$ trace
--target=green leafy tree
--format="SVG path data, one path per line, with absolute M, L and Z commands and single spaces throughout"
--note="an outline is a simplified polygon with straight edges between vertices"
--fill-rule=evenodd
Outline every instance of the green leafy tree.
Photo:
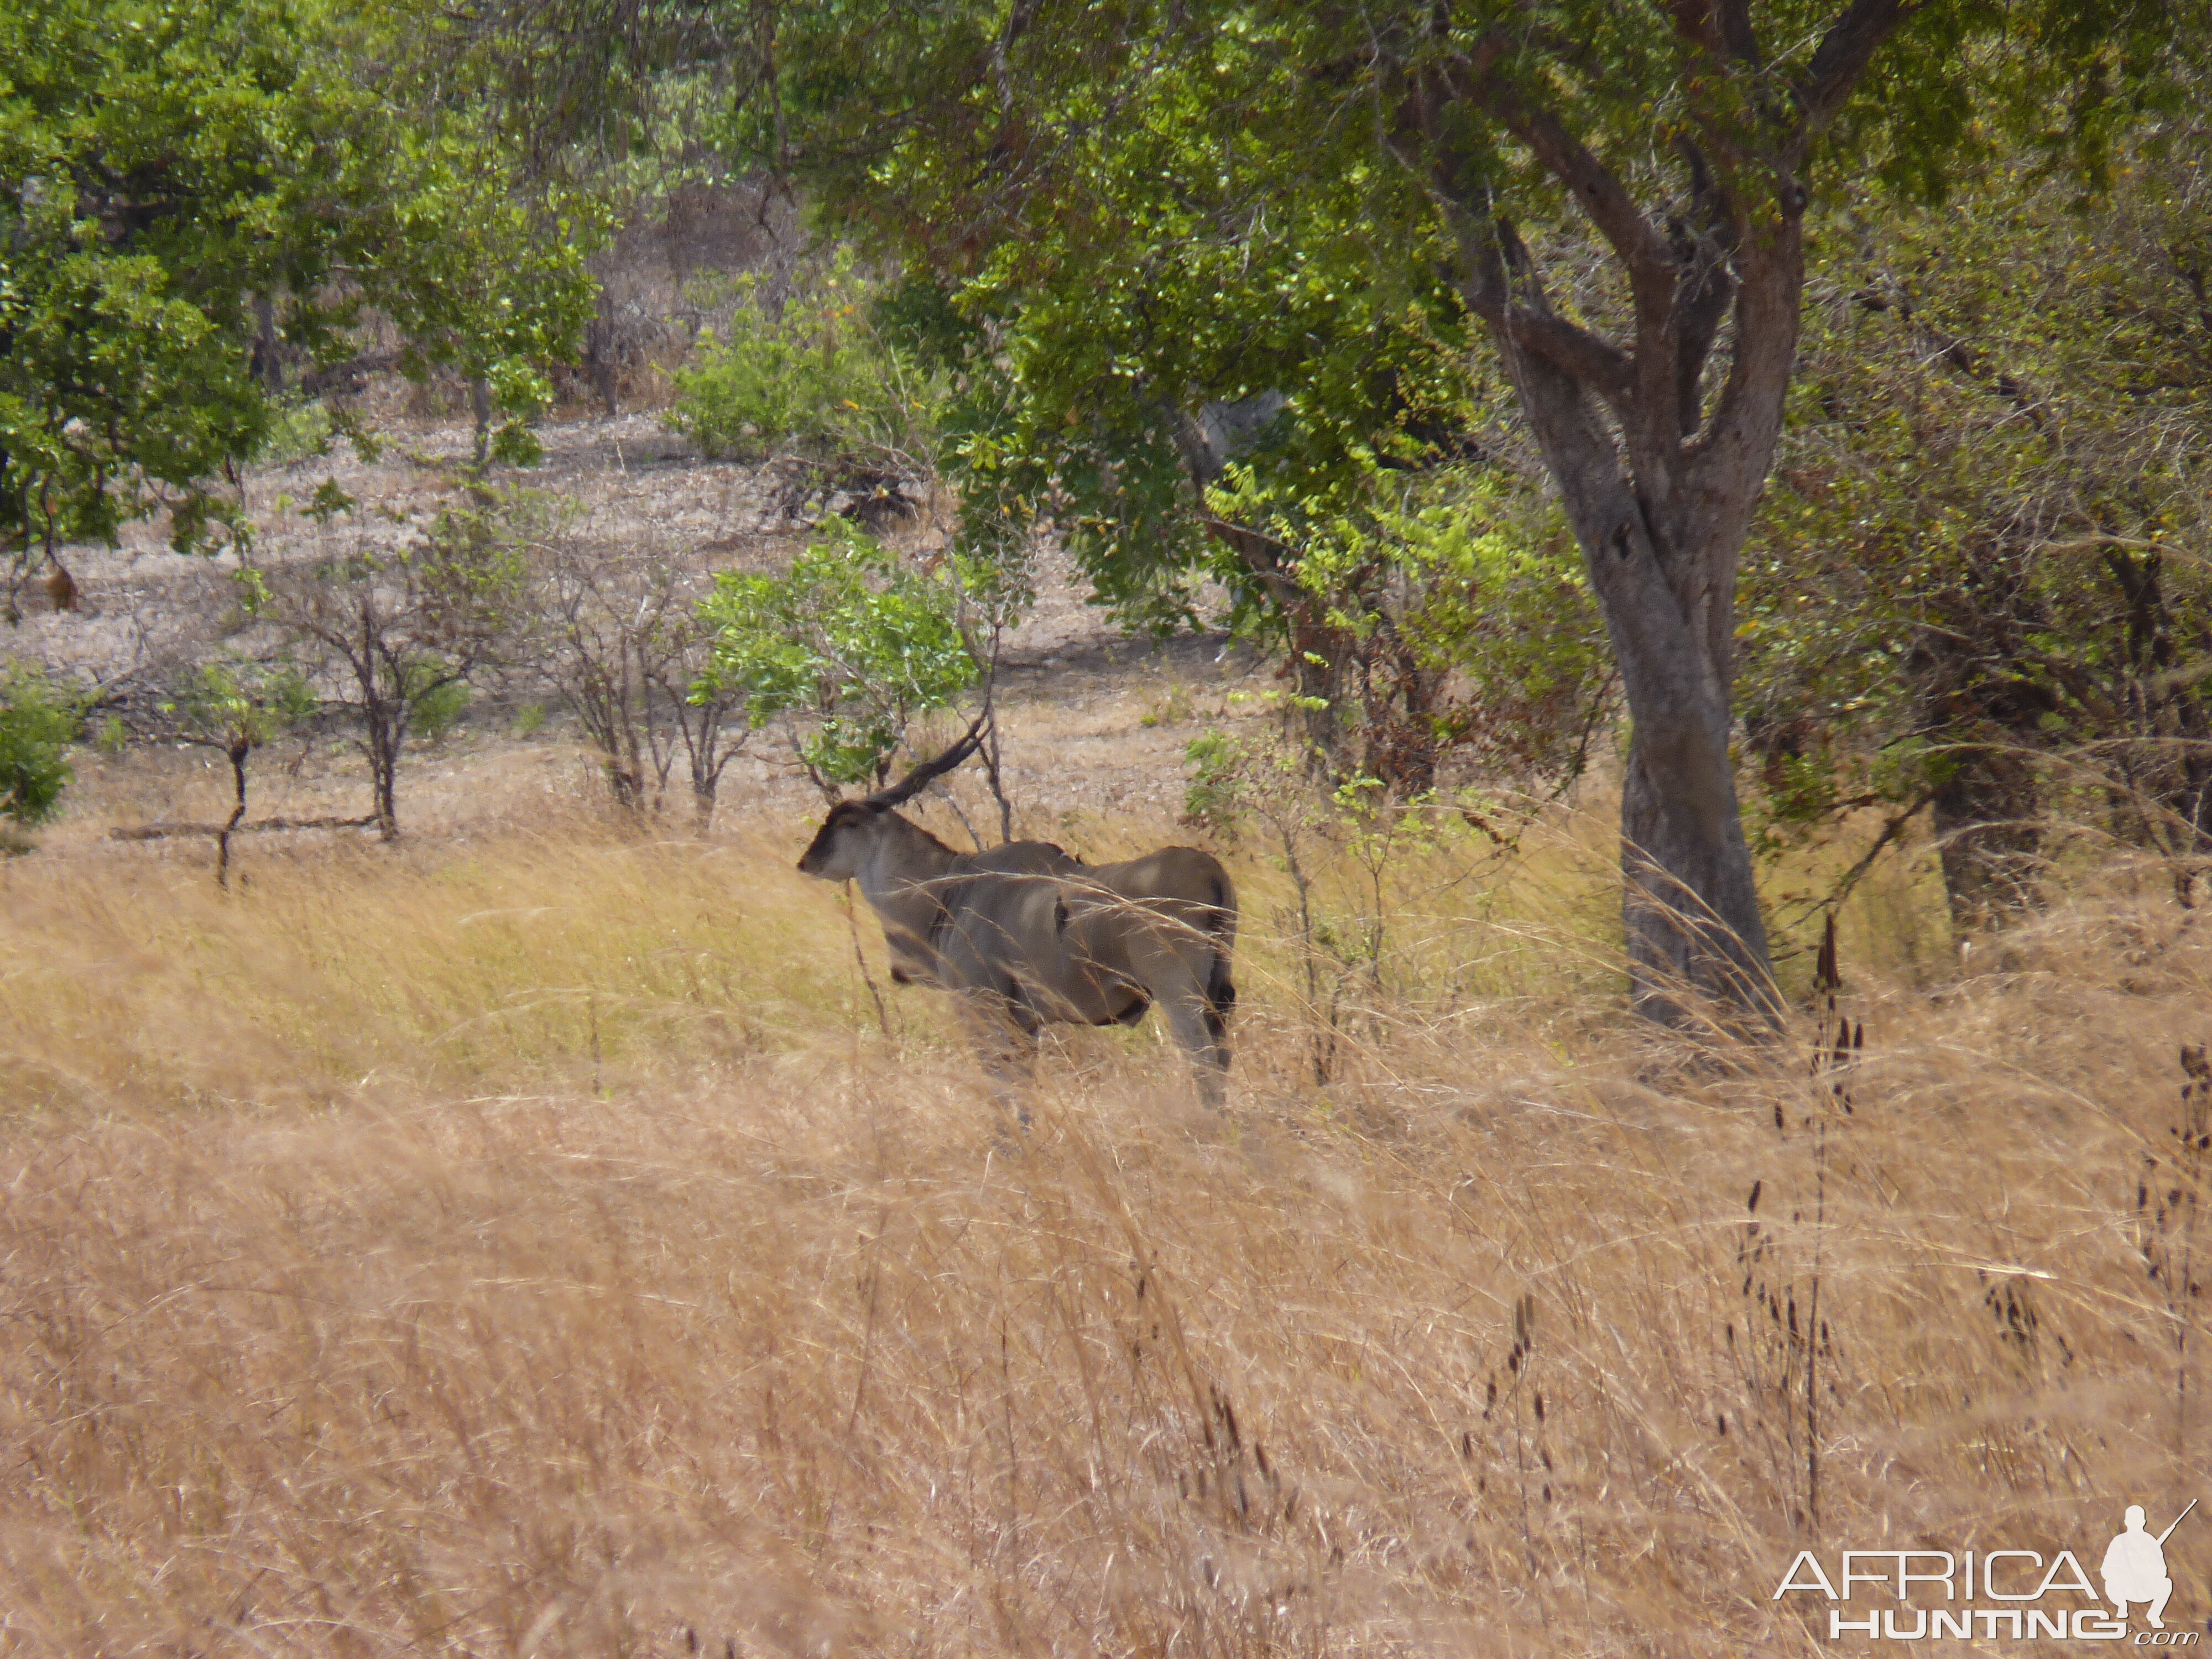
M 2169 9 L 2145 3 L 1984 5 L 1851 0 L 1757 6 L 1738 0 L 1636 9 L 1613 5 L 1182 3 L 851 3 L 767 8 L 772 44 L 739 137 L 805 176 L 848 222 L 896 234 L 912 257 L 1066 320 L 1050 337 L 1073 349 L 1095 317 L 1099 353 L 1115 351 L 1115 307 L 1154 305 L 1161 246 L 1180 237 L 1223 249 L 1220 272 L 1271 223 L 1340 188 L 1361 192 L 1352 236 L 1285 238 L 1285 316 L 1304 289 L 1316 304 L 1448 290 L 1492 348 L 1579 544 L 1633 721 L 1622 819 L 1625 917 L 1637 1006 L 1660 1020 L 1686 1021 L 1700 997 L 1771 1018 L 1777 1001 L 1730 757 L 1737 562 L 1778 443 L 1800 328 L 1808 204 L 1850 175 L 1931 196 L 2009 118 L 2094 167 L 2167 76 L 2175 33 Z M 1164 516 L 1176 482 L 1131 462 L 1115 475 L 1127 522 Z M 1170 407 L 1121 448 L 1159 457 L 1180 416 Z M 1252 315 L 1232 297 L 1218 313 L 1236 355 Z M 1038 361 L 1010 343 L 1018 376 Z M 1287 382 L 1246 375 L 1247 394 Z
M 393 319 L 407 340 L 407 367 L 450 366 L 485 387 L 493 404 L 521 413 L 543 400 L 542 360 L 567 353 L 592 301 L 581 260 L 593 227 L 580 205 L 530 185 L 486 111 L 422 102 L 404 108 L 360 74 L 363 59 L 397 69 L 423 40 L 422 19 L 403 7 L 353 12 L 304 0 L 30 0 L 0 15 L 0 243 L 8 248 L 0 292 L 0 555 L 23 564 L 71 539 L 112 539 L 120 523 L 165 508 L 180 550 L 241 533 L 235 471 L 267 435 L 285 351 L 325 363 L 351 355 L 346 329 L 370 306 Z M 516 428 L 501 441 L 511 454 L 527 448 Z
M 1404 285 L 1377 287 L 1364 234 L 1376 181 L 1363 171 L 1303 179 L 1295 197 L 1255 208 L 1239 161 L 1266 137 L 1237 137 L 1176 82 L 1152 106 L 1079 136 L 1083 179 L 1123 240 L 1086 222 L 1042 221 L 1029 246 L 1009 245 L 949 290 L 917 279 L 899 295 L 898 321 L 954 368 L 942 455 L 962 499 L 960 546 L 978 562 L 1019 563 L 1039 520 L 1049 520 L 1106 605 L 1127 626 L 1157 633 L 1194 621 L 1196 583 L 1210 577 L 1231 594 L 1232 625 L 1279 647 L 1300 696 L 1290 709 L 1332 769 L 1379 769 L 1407 793 L 1425 787 L 1449 735 L 1475 724 L 1441 701 L 1446 674 L 1411 645 L 1407 611 L 1425 588 L 1383 521 L 1413 489 L 1434 501 L 1479 458 L 1463 330 L 1455 298 L 1433 269 Z M 1163 195 L 1150 185 L 1169 167 L 1191 171 L 1214 144 L 1231 160 L 1221 180 Z M 1309 528 L 1327 521 L 1340 554 L 1356 539 L 1356 556 L 1331 556 L 1308 541 Z M 1420 474 L 1459 462 L 1424 489 Z
M 2090 203 L 2014 155 L 2000 163 L 1990 187 L 1940 212 L 1863 210 L 1825 225 L 1812 275 L 1803 363 L 1777 479 L 1751 546 L 1744 596 L 1744 699 L 1771 838 L 1818 831 L 1850 807 L 1881 805 L 1894 836 L 1923 811 L 1934 825 L 1954 932 L 1996 924 L 2031 902 L 2052 858 L 2055 809 L 2169 857 L 2184 899 L 2212 844 L 2212 572 L 2206 564 L 2207 438 L 2212 431 L 2212 343 L 2197 297 L 2207 266 L 2202 131 L 2193 120 L 2118 153 L 2110 191 Z
M 841 520 L 831 520 L 783 575 L 724 574 L 701 612 L 715 634 L 713 661 L 700 680 L 695 699 L 732 693 L 742 698 L 752 729 L 779 719 L 787 721 L 795 755 L 817 785 L 833 796 L 840 784 L 882 783 L 909 726 L 976 683 L 981 671 L 960 625 L 960 593 L 947 573 L 929 574 L 902 562 L 894 551 Z

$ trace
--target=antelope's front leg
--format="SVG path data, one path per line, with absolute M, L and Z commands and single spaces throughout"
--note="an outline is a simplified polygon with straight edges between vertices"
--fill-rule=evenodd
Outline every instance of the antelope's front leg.
M 1030 1012 L 1011 998 L 994 993 L 975 992 L 963 997 L 971 1032 L 995 1097 L 1002 1108 L 1012 1106 L 1024 1129 L 1032 1121 L 1026 1097 L 1033 1085 L 1039 1023 Z

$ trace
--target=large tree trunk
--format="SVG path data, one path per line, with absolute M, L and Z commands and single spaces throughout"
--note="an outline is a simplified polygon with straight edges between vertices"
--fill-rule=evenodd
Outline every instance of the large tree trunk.
M 2122 769 L 2136 799 L 2130 803 L 2148 843 L 2161 848 L 2172 860 L 2176 896 L 2185 907 L 2192 904 L 2200 866 L 2212 853 L 2212 713 L 2191 677 L 2177 672 L 2184 660 L 2179 622 L 2163 596 L 2161 552 L 2137 553 L 2110 545 L 2103 555 L 2127 607 L 2127 672 L 2122 698 L 2125 720 L 2142 742 L 2134 757 L 2122 751 Z M 2212 640 L 2200 618 L 2195 624 L 2193 646 L 2201 652 Z
M 1929 800 L 1953 932 L 1957 939 L 1998 927 L 2034 905 L 2042 865 L 2039 755 L 2041 722 L 2058 707 L 2050 690 L 2018 670 L 2021 641 L 2042 623 L 2031 591 L 2015 581 L 1978 584 L 1966 597 L 1982 603 L 1961 605 L 1923 629 L 1904 667 L 1916 688 L 1923 731 L 1940 740 L 1930 756 L 1938 770 Z
M 1668 1025 L 1703 1020 L 1705 1001 L 1771 1018 L 1778 1009 L 1747 844 L 1742 832 L 1730 752 L 1735 571 L 1751 500 L 1721 501 L 1719 511 L 1653 512 L 1593 402 L 1571 376 L 1509 343 L 1508 358 L 1521 399 L 1564 497 L 1619 664 L 1632 726 L 1622 809 L 1623 915 L 1634 1004 L 1639 1012 Z

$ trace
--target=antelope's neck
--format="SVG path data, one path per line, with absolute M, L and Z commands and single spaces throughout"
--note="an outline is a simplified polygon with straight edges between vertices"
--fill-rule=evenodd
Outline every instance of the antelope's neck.
M 933 929 L 945 880 L 953 871 L 957 855 L 932 836 L 893 814 L 858 876 L 865 898 L 888 926 L 896 924 L 919 939 L 927 939 Z

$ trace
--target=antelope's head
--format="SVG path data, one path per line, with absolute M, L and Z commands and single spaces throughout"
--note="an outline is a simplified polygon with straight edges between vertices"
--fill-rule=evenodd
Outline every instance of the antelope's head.
M 866 797 L 836 803 L 831 809 L 796 866 L 801 873 L 839 883 L 858 878 L 882 839 L 899 822 L 895 811 L 932 781 L 956 768 L 976 750 L 986 711 L 962 738 L 933 759 L 918 764 L 896 783 Z

